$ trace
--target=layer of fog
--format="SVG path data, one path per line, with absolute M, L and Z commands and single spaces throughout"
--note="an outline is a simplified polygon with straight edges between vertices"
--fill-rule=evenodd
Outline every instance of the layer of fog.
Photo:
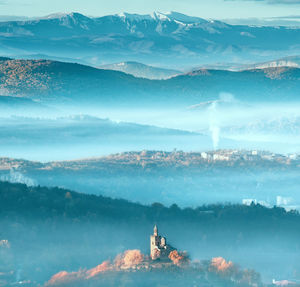
M 32 171 L 28 170 L 25 175 L 18 171 L 10 172 L 4 171 L 0 172 L 0 178 L 12 182 L 18 182 L 33 185 L 50 186 L 48 187 L 57 186 L 81 192 L 107 196 L 114 198 L 120 198 L 144 204 L 151 204 L 154 202 L 159 202 L 167 206 L 169 206 L 175 203 L 179 206 L 184 207 L 196 207 L 205 204 L 211 204 L 224 202 L 228 202 L 247 205 L 253 202 L 269 207 L 275 206 L 280 206 L 288 210 L 295 209 L 300 209 L 299 183 L 298 170 L 258 170 L 252 169 L 244 170 L 212 168 L 210 171 L 199 170 L 178 171 L 168 170 L 160 171 L 158 176 L 156 170 L 152 171 L 139 172 L 138 170 L 124 174 L 110 168 L 108 174 L 100 171 L 83 170 L 71 171 L 60 169 L 56 171 Z
M 36 220 L 29 225 L 23 224 L 18 240 L 13 240 L 13 250 L 7 252 L 6 261 L 11 262 L 7 273 L 14 268 L 17 272 L 13 274 L 15 282 L 31 279 L 42 283 L 49 279 L 54 274 L 62 270 L 74 271 L 83 268 L 91 268 L 110 258 L 114 258 L 118 254 L 127 249 L 140 249 L 144 254 L 149 254 L 149 236 L 152 232 L 153 222 L 148 222 L 143 226 L 123 223 L 119 224 L 106 222 L 102 223 L 95 223 L 89 222 L 68 224 L 59 222 L 55 228 L 41 221 Z M 162 234 L 167 236 L 168 242 L 179 249 L 188 251 L 192 260 L 209 260 L 213 257 L 221 256 L 238 264 L 243 268 L 254 269 L 262 274 L 263 282 L 270 283 L 274 277 L 278 280 L 298 278 L 296 272 L 300 255 L 291 247 L 291 242 L 295 242 L 294 238 L 284 234 L 279 238 L 273 238 L 260 230 L 250 238 L 241 236 L 237 238 L 230 233 L 236 234 L 236 230 L 224 233 L 224 230 L 211 227 L 207 228 L 204 222 L 201 229 L 194 229 L 199 226 L 189 223 L 183 224 L 179 222 L 160 220 L 159 225 Z M 3 219 L 0 224 L 10 226 Z M 209 235 L 209 241 L 205 238 Z M 18 256 L 12 256 L 12 252 Z M 54 234 L 51 229 L 55 230 Z
M 222 94 L 214 101 L 199 103 L 189 107 L 152 109 L 151 108 L 135 109 L 112 107 L 56 107 L 48 112 L 16 111 L 13 117 L 12 112 L 1 111 L 0 125 L 6 130 L 10 129 L 10 135 L 16 134 L 14 143 L 7 142 L 9 138 L 2 132 L 0 144 L 2 148 L 1 156 L 6 156 L 45 161 L 70 159 L 105 155 L 118 152 L 147 149 L 171 151 L 177 149 L 187 151 L 198 151 L 229 148 L 236 149 L 251 149 L 266 150 L 284 154 L 300 152 L 300 103 L 269 103 L 249 104 L 237 101 L 233 95 L 227 94 Z M 175 139 L 169 136 L 162 131 L 159 137 L 154 138 L 152 134 L 145 131 L 142 138 L 138 133 L 131 136 L 117 134 L 108 140 L 106 135 L 101 133 L 94 122 L 98 120 L 108 118 L 115 124 L 129 123 L 181 130 L 200 134 L 199 138 L 182 137 Z M 45 137 L 45 133 L 32 137 L 32 131 L 30 131 L 30 120 L 33 126 L 37 125 L 42 129 L 41 125 L 45 125 L 45 131 L 56 128 L 60 130 L 68 125 L 73 126 L 74 114 L 82 115 L 82 122 L 86 121 L 85 114 L 95 118 L 88 129 L 86 137 L 76 137 L 78 130 L 87 128 L 87 126 L 80 127 L 81 117 L 76 117 L 77 125 L 67 135 L 73 138 L 72 144 L 58 132 L 55 143 Z M 22 119 L 14 117 L 15 116 L 27 116 L 23 127 L 21 123 Z M 23 135 L 22 142 L 18 141 L 20 128 Z
M 299 152 L 300 134 L 300 103 L 282 103 L 272 104 L 268 103 L 252 104 L 247 104 L 235 101 L 233 97 L 232 102 L 219 100 L 203 103 L 179 110 L 131 110 L 109 110 L 93 112 L 97 116 L 105 116 L 118 121 L 128 121 L 146 124 L 150 123 L 160 127 L 175 128 L 199 133 L 208 135 L 212 138 L 211 146 L 206 149 L 224 148 L 219 142 L 221 138 L 233 139 L 237 144 L 232 146 L 232 148 L 252 149 L 262 149 L 285 154 Z M 286 123 L 286 128 L 282 125 Z M 253 126 L 257 127 L 254 130 Z M 282 143 L 286 144 L 283 147 Z

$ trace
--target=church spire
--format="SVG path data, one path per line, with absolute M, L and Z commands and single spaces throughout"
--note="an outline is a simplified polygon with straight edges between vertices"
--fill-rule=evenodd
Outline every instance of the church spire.
M 158 229 L 156 224 L 154 227 L 154 236 L 158 236 Z

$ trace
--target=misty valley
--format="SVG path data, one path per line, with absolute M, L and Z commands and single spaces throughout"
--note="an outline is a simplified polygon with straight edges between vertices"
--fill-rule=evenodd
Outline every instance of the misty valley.
M 205 19 L 176 12 L 154 12 L 150 14 L 123 13 L 89 17 L 78 12 L 52 14 L 47 16 L 13 15 L 0 15 L 0 287 L 22 286 L 27 287 L 170 287 L 251 287 L 300 286 L 300 98 L 300 19 L 271 18 L 227 19 L 225 11 L 222 19 Z M 210 0 L 214 8 L 219 5 L 254 5 L 260 13 L 274 13 L 270 6 L 285 9 L 299 5 L 298 1 L 221 1 Z M 204 3 L 191 0 L 187 6 L 200 7 Z M 45 8 L 52 5 L 42 0 L 35 6 L 41 5 Z M 13 4 L 0 1 L 1 10 Z M 292 25 L 276 25 L 271 23 L 286 23 L 291 21 Z

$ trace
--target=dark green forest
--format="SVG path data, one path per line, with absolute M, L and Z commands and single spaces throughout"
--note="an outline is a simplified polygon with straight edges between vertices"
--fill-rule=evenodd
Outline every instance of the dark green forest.
M 108 197 L 79 193 L 57 187 L 51 188 L 43 187 L 39 186 L 35 187 L 28 187 L 23 184 L 14 184 L 7 182 L 0 182 L 0 215 L 2 220 L 8 218 L 25 222 L 30 220 L 39 221 L 50 220 L 52 223 L 65 221 L 82 222 L 111 222 L 116 220 L 120 223 L 128 223 L 133 222 L 138 223 L 147 222 L 152 223 L 171 220 L 182 223 L 188 221 L 194 224 L 201 224 L 205 221 L 206 226 L 218 224 L 228 228 L 238 228 L 242 230 L 246 228 L 255 227 L 257 231 L 268 231 L 276 235 L 276 233 L 288 232 L 299 235 L 300 231 L 300 215 L 298 211 L 294 210 L 288 212 L 283 208 L 278 207 L 268 208 L 262 206 L 258 204 L 253 204 L 250 206 L 235 204 L 223 204 L 205 205 L 195 208 L 187 208 L 181 209 L 175 204 L 167 207 L 157 202 L 149 206 L 120 199 L 112 199 Z

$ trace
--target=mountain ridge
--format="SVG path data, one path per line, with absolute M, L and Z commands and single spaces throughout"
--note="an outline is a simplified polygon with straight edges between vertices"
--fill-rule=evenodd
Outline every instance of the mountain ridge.
M 12 20 L 6 22 L 36 22 L 46 20 L 61 19 L 65 18 L 67 19 L 71 19 L 75 22 L 82 20 L 92 19 L 93 20 L 97 20 L 101 19 L 105 17 L 110 17 L 121 18 L 124 20 L 135 21 L 145 21 L 143 20 L 150 21 L 176 21 L 184 25 L 193 24 L 201 24 L 211 22 L 215 22 L 224 23 L 220 21 L 215 21 L 211 20 L 209 21 L 199 17 L 193 16 L 189 16 L 185 14 L 173 11 L 165 12 L 166 13 L 155 11 L 149 14 L 140 14 L 123 12 L 116 14 L 107 15 L 101 16 L 87 16 L 83 14 L 78 12 L 62 13 L 55 13 L 40 17 L 30 19 Z
M 165 65 L 172 63 L 175 67 L 209 63 L 218 61 L 228 61 L 240 59 L 240 62 L 251 59 L 257 61 L 265 61 L 276 56 L 281 57 L 288 56 L 291 52 L 300 54 L 299 43 L 300 28 L 279 27 L 257 27 L 237 25 L 230 25 L 220 21 L 207 20 L 197 17 L 192 17 L 175 12 L 169 13 L 154 13 L 150 15 L 141 15 L 125 13 L 118 15 L 110 15 L 99 17 L 88 17 L 79 13 L 57 15 L 21 21 L 0 22 L 0 53 L 13 56 L 20 54 L 49 54 L 56 57 L 64 57 L 77 58 L 95 65 L 102 65 L 111 62 L 122 62 L 130 60 L 147 63 L 157 62 L 158 58 Z M 259 56 L 257 51 L 265 51 L 264 55 Z
M 228 92 L 241 101 L 277 101 L 297 101 L 299 92 L 300 68 L 284 67 L 248 70 L 238 72 L 222 70 L 209 70 L 203 69 L 164 80 L 153 80 L 138 78 L 123 72 L 99 69 L 84 65 L 45 60 L 2 60 L 0 64 L 0 89 L 5 90 L 7 95 L 27 97 L 34 100 L 68 103 L 78 104 L 83 103 L 90 104 L 100 103 L 104 105 L 127 105 L 135 106 L 147 103 L 151 105 L 183 105 L 187 107 L 203 101 L 216 100 L 221 92 Z M 232 85 L 233 81 L 237 85 Z
M 139 78 L 144 78 L 154 80 L 168 79 L 169 78 L 183 73 L 179 70 L 175 70 L 157 67 L 133 61 L 126 61 L 128 62 L 124 62 L 118 63 L 105 65 L 98 67 L 102 69 L 103 69 L 119 71 L 132 75 Z

